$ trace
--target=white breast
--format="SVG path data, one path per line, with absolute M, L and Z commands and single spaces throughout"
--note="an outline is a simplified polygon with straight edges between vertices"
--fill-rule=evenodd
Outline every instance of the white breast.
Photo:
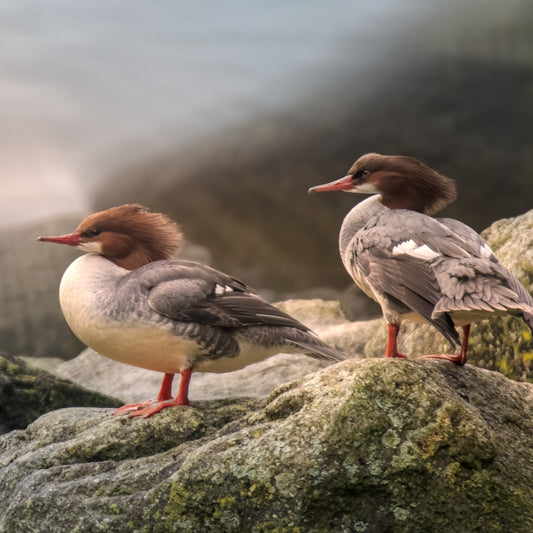
M 116 282 L 129 272 L 98 255 L 89 254 L 80 257 L 72 263 L 64 273 L 60 287 L 60 304 L 67 323 L 78 338 L 85 344 L 106 357 L 135 366 L 163 372 L 176 373 L 189 366 L 188 359 L 196 353 L 198 346 L 194 341 L 177 336 L 163 326 L 157 327 L 148 319 L 144 325 L 137 317 L 116 319 L 112 317 L 120 314 L 114 313 L 114 308 L 117 304 L 116 293 Z

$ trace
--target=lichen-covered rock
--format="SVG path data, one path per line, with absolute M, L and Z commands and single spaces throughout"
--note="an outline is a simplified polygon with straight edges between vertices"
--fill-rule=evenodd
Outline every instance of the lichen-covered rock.
M 482 232 L 482 236 L 488 241 L 495 254 L 504 265 L 517 277 L 530 293 L 533 293 L 533 209 L 524 214 L 516 217 L 498 220 Z
M 15 429 L 21 429 L 46 412 L 64 407 L 75 406 L 85 406 L 108 407 L 121 405 L 116 399 L 82 388 L 67 380 L 58 378 L 43 370 L 28 366 L 22 359 L 7 355 L 0 355 L 0 434 Z
M 533 530 L 533 406 L 533 385 L 509 380 L 502 375 L 468 365 L 462 368 L 444 362 L 373 359 L 340 363 L 279 388 L 266 400 L 235 400 L 194 403 L 192 407 L 169 409 L 150 419 L 113 418 L 106 409 L 66 409 L 44 415 L 25 430 L 0 437 L 0 530 L 5 531 L 230 532 L 304 531 L 309 532 L 504 532 L 525 533 Z
M 332 326 L 347 323 L 348 321 L 339 304 L 337 301 L 327 301 L 319 299 L 290 299 L 274 304 L 283 311 L 297 318 L 303 323 L 314 330 L 316 333 L 320 333 Z
M 516 380 L 533 382 L 533 344 L 531 331 L 521 319 L 511 316 L 504 316 L 485 320 L 472 324 L 468 354 L 468 362 L 479 367 L 501 372 L 505 376 Z M 387 338 L 386 322 L 382 319 L 377 319 L 365 322 L 355 322 L 330 328 L 322 336 L 323 340 L 359 357 L 383 357 Z M 398 346 L 400 352 L 406 354 L 408 358 L 415 359 L 425 354 L 436 353 L 448 353 L 457 351 L 430 325 L 412 323 L 406 321 L 402 325 Z

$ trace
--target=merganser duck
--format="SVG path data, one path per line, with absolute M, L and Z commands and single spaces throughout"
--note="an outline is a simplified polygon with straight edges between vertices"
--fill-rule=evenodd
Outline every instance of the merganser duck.
M 65 271 L 60 284 L 60 304 L 67 323 L 81 341 L 104 356 L 127 364 L 165 373 L 157 400 L 123 406 L 113 413 L 148 417 L 170 406 L 189 405 L 188 389 L 192 371 L 224 372 L 236 370 L 280 352 L 306 353 L 328 361 L 338 361 L 348 358 L 346 354 L 322 342 L 309 328 L 257 296 L 251 288 L 235 278 L 196 262 L 170 259 L 182 245 L 182 233 L 177 225 L 164 215 L 152 212 L 137 204 L 127 204 L 89 215 L 72 234 L 54 237 L 41 237 L 37 240 L 69 245 L 89 253 L 76 259 Z M 181 373 L 179 392 L 173 401 L 171 392 L 174 373 Z
M 346 176 L 338 180 L 311 188 L 308 192 L 341 191 L 374 195 L 357 204 L 344 219 L 339 236 L 340 255 L 345 268 L 358 286 L 370 297 L 380 304 L 388 326 L 388 339 L 384 357 L 406 357 L 397 350 L 397 338 L 402 319 L 429 321 L 453 346 L 461 345 L 458 355 L 434 354 L 423 357 L 449 360 L 460 365 L 466 364 L 470 323 L 489 316 L 507 313 L 519 316 L 533 329 L 533 299 L 517 279 L 499 263 L 485 240 L 471 228 L 457 220 L 446 218 L 437 219 L 430 217 L 456 199 L 456 183 L 414 158 L 403 156 L 390 156 L 370 153 L 360 157 L 349 170 Z M 463 337 L 462 344 L 454 326 L 462 326 Z

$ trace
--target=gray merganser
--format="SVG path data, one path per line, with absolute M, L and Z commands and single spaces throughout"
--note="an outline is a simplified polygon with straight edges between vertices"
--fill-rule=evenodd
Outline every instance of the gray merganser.
M 307 327 L 257 296 L 247 285 L 232 277 L 199 263 L 169 259 L 182 245 L 182 234 L 178 226 L 164 215 L 150 212 L 138 204 L 127 204 L 96 213 L 83 220 L 74 233 L 57 237 L 39 237 L 40 241 L 70 245 L 89 253 L 78 258 L 65 271 L 60 284 L 60 304 L 67 323 L 80 340 L 100 354 L 112 359 L 165 374 L 157 400 L 127 405 L 117 410 L 115 414 L 130 412 L 131 416 L 150 416 L 164 408 L 179 405 L 188 405 L 188 386 L 193 369 L 212 372 L 232 371 L 262 360 L 279 352 L 299 353 L 303 352 L 328 361 L 338 361 L 348 358 L 346 354 L 324 343 Z M 182 373 L 178 396 L 173 401 L 171 391 L 174 373 Z
M 533 330 L 533 299 L 517 279 L 499 263 L 485 240 L 471 228 L 456 220 L 445 218 L 437 219 L 429 217 L 456 199 L 456 182 L 440 174 L 414 158 L 402 156 L 389 156 L 370 153 L 360 157 L 348 171 L 348 175 L 333 182 L 310 188 L 309 192 L 332 191 L 336 190 L 374 195 L 357 204 L 344 219 L 339 238 L 340 253 L 344 266 L 357 285 L 370 297 L 380 304 L 388 326 L 388 340 L 385 352 L 386 357 L 406 357 L 397 350 L 397 338 L 402 318 L 428 321 L 454 346 L 462 344 L 458 355 L 440 354 L 428 355 L 423 357 L 443 359 L 462 365 L 466 363 L 470 323 L 493 314 L 509 313 L 520 316 Z M 463 340 L 461 344 L 455 326 L 463 326 Z

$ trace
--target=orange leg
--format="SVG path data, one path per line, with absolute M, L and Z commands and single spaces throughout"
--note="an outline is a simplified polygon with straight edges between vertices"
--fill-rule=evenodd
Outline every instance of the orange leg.
M 398 358 L 406 358 L 406 356 L 398 352 L 397 347 L 397 338 L 400 327 L 399 325 L 388 323 L 388 338 L 385 353 L 385 357 Z
M 149 405 L 138 410 L 133 411 L 130 415 L 130 417 L 142 416 L 144 418 L 148 418 L 166 408 L 185 405 L 185 406 L 189 405 L 188 393 L 189 385 L 193 370 L 192 368 L 186 368 L 181 373 L 181 379 L 177 396 L 175 400 L 171 400 L 170 389 L 168 390 L 169 396 L 167 400 L 156 402 L 153 408 Z M 162 387 L 160 391 L 160 396 L 165 386 L 165 381 L 170 374 L 165 374 Z
M 470 324 L 462 326 L 463 333 L 463 337 L 461 346 L 460 350 L 458 354 L 439 354 L 425 355 L 421 357 L 429 359 L 440 359 L 449 361 L 461 366 L 465 364 L 467 360 L 467 353 L 469 337 L 470 328 Z
M 192 376 L 193 368 L 187 368 L 181 372 L 181 379 L 178 392 L 176 399 L 177 405 L 189 405 L 190 403 L 188 397 L 188 393 L 190 380 Z
M 166 401 L 172 399 L 172 385 L 174 374 L 165 373 L 163 379 L 161 387 L 158 396 L 157 401 Z
M 161 387 L 158 396 L 157 400 L 148 400 L 143 402 L 137 403 L 127 404 L 115 410 L 112 414 L 115 415 L 120 415 L 127 412 L 143 409 L 158 402 L 166 401 L 172 398 L 172 383 L 174 376 L 174 374 L 165 373 L 163 379 Z
M 187 368 L 181 372 L 181 379 L 178 394 L 175 400 L 172 399 L 172 385 L 174 374 L 169 373 L 165 373 L 163 379 L 157 400 L 149 400 L 144 402 L 125 405 L 114 411 L 112 415 L 119 415 L 125 413 L 130 413 L 130 417 L 141 416 L 145 418 L 149 417 L 162 410 L 169 407 L 184 405 L 189 405 L 188 393 L 189 385 L 192 373 L 192 368 Z

